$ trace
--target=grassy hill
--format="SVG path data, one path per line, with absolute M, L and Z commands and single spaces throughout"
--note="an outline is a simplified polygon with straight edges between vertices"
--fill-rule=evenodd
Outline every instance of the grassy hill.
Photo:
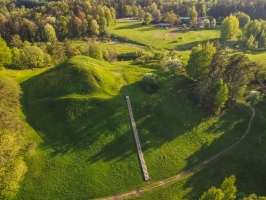
M 24 111 L 27 117 L 28 123 L 33 127 L 40 137 L 35 155 L 27 160 L 29 168 L 17 199 L 88 199 L 116 194 L 146 185 L 143 179 L 131 127 L 125 99 L 125 94 L 130 95 L 133 110 L 149 173 L 153 181 L 169 177 L 193 166 L 228 146 L 228 144 L 237 140 L 242 134 L 249 116 L 245 107 L 240 107 L 224 113 L 220 117 L 211 116 L 203 109 L 195 103 L 191 94 L 191 89 L 193 85 L 182 76 L 163 73 L 133 65 L 129 62 L 116 62 L 112 64 L 86 57 L 75 57 L 53 68 L 22 82 Z M 152 95 L 145 94 L 139 83 L 143 73 L 152 72 L 157 74 L 160 80 L 160 88 L 158 92 Z

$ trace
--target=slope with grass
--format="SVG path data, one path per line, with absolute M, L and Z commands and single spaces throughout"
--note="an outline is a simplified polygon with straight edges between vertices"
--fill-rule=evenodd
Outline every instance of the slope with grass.
M 143 151 L 150 177 L 154 181 L 169 177 L 185 170 L 220 151 L 238 139 L 242 133 L 249 116 L 248 114 L 228 111 L 217 117 L 210 116 L 205 110 L 195 104 L 191 95 L 192 83 L 182 76 L 163 73 L 133 65 L 129 62 L 116 62 L 112 64 L 82 56 L 73 58 L 58 66 L 22 82 L 24 109 L 28 122 L 36 131 L 40 137 L 35 156 L 27 161 L 29 168 L 17 199 L 88 199 L 117 194 L 145 185 L 142 175 L 126 105 L 125 95 L 130 95 L 135 118 Z M 150 95 L 143 92 L 139 83 L 142 75 L 148 72 L 155 72 L 159 77 L 161 87 L 157 93 Z M 110 70 L 108 70 L 89 64 L 89 62 L 102 66 Z
M 249 134 L 238 146 L 213 164 L 197 172 L 191 176 L 178 182 L 172 184 L 165 187 L 158 188 L 149 193 L 144 194 L 137 199 L 147 200 L 152 199 L 197 199 L 204 193 L 202 192 L 213 186 L 219 187 L 219 181 L 223 180 L 224 177 L 227 177 L 233 174 L 236 176 L 237 195 L 237 199 L 242 199 L 250 194 L 255 193 L 261 196 L 265 196 L 265 190 L 266 178 L 264 173 L 266 161 L 265 157 L 266 145 L 264 141 L 266 137 L 265 124 L 266 120 L 265 109 L 266 102 L 265 97 L 255 106 L 256 112 L 256 116 L 252 123 L 252 127 Z M 258 141 L 262 139 L 262 143 L 258 146 Z M 244 112 L 239 110 L 236 112 Z

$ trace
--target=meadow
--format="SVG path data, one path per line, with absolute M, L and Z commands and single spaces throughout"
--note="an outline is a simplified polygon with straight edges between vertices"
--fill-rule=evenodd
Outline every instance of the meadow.
M 184 75 L 172 74 L 158 71 L 151 67 L 143 66 L 131 61 L 119 61 L 110 63 L 83 56 L 77 56 L 57 66 L 50 68 L 18 71 L 12 70 L 4 70 L 0 72 L 11 76 L 21 85 L 23 92 L 22 102 L 23 110 L 22 119 L 30 125 L 28 138 L 35 140 L 38 145 L 34 156 L 27 158 L 28 171 L 16 199 L 92 199 L 126 192 L 178 174 L 194 166 L 221 151 L 239 139 L 245 131 L 250 117 L 250 112 L 247 106 L 240 104 L 232 108 L 225 110 L 218 116 L 213 115 L 199 105 L 192 95 L 193 85 Z M 266 134 L 264 124 L 266 120 L 263 110 L 266 104 L 263 96 L 261 102 L 255 106 L 257 114 L 250 133 L 244 141 L 233 150 L 211 165 L 180 181 L 141 196 L 140 199 L 196 199 L 211 186 L 219 186 L 225 177 L 235 174 L 237 179 L 237 186 L 240 192 L 248 194 L 254 192 L 260 195 L 265 195 L 265 175 L 263 175 L 263 166 L 265 166 L 265 142 L 258 146 L 256 142 Z M 191 48 L 199 42 L 218 39 L 220 30 L 205 30 L 181 32 L 179 28 L 168 30 L 152 26 L 140 26 L 139 22 L 120 22 L 110 31 L 119 41 L 126 33 L 128 42 L 101 43 L 107 47 L 115 48 L 121 53 L 134 50 L 158 51 L 163 48 L 168 50 L 177 49 L 187 61 Z M 132 106 L 144 155 L 151 180 L 148 184 L 143 179 L 125 99 L 125 94 L 130 96 Z M 140 85 L 142 74 L 152 72 L 158 76 L 160 83 L 160 88 L 156 93 L 151 95 L 144 92 Z M 72 44 L 85 48 L 86 43 L 77 41 Z M 99 67 L 89 63 L 94 63 L 103 67 Z M 178 39 L 183 35 L 183 40 Z

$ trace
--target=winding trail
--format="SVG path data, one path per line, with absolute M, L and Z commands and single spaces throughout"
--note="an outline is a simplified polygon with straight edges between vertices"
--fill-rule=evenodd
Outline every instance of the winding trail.
M 127 199 L 133 197 L 139 196 L 144 193 L 152 190 L 161 186 L 163 186 L 171 182 L 173 182 L 184 178 L 205 167 L 209 164 L 213 162 L 223 155 L 228 152 L 241 142 L 247 135 L 249 132 L 251 127 L 251 123 L 253 120 L 255 116 L 255 109 L 251 106 L 249 106 L 251 110 L 252 114 L 247 128 L 245 132 L 241 138 L 238 141 L 219 153 L 213 156 L 201 163 L 191 168 L 186 171 L 179 174 L 171 177 L 167 179 L 152 183 L 150 186 L 145 186 L 141 188 L 143 189 L 138 189 L 125 193 L 114 196 L 107 197 L 103 198 L 99 198 L 102 200 L 108 200 Z

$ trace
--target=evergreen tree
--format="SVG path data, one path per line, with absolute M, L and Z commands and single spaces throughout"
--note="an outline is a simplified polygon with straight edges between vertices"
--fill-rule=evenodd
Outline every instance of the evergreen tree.
M 211 95 L 213 100 L 213 104 L 216 114 L 219 114 L 220 112 L 220 110 L 224 105 L 228 99 L 228 89 L 226 84 L 224 84 L 222 79 L 221 79 L 216 83 L 215 83 L 211 91 Z

